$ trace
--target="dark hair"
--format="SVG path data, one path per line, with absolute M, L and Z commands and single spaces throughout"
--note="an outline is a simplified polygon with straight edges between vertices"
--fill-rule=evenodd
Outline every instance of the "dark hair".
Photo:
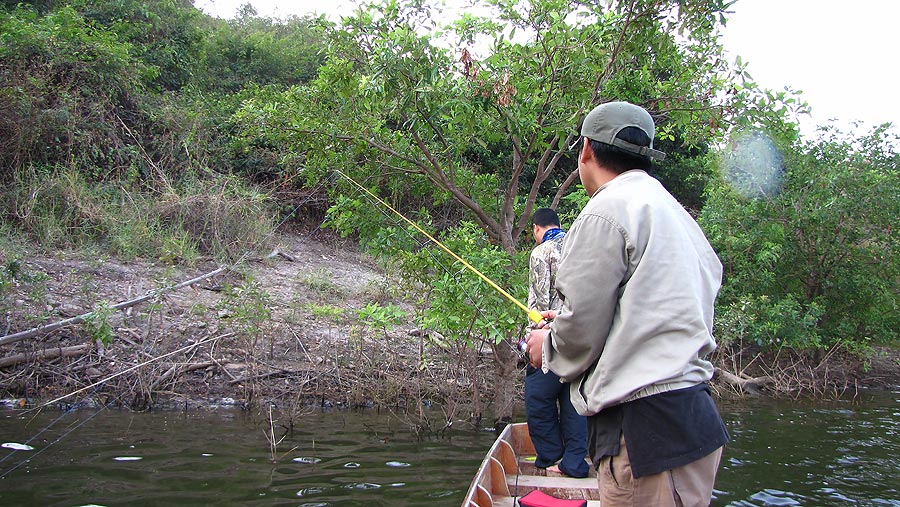
M 551 208 L 538 208 L 534 213 L 532 219 L 532 223 L 541 227 L 552 226 L 560 227 L 560 220 L 556 211 Z
M 612 145 L 589 139 L 589 145 L 599 163 L 617 174 L 633 169 L 641 169 L 647 171 L 652 170 L 652 162 L 650 158 L 628 152 Z M 635 127 L 624 127 L 615 137 L 639 146 L 651 146 L 651 140 L 643 130 Z

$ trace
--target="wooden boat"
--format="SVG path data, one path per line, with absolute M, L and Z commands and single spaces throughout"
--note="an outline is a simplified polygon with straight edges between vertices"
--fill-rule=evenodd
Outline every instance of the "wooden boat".
M 528 431 L 527 423 L 516 423 L 507 425 L 492 446 L 479 468 L 462 503 L 462 507 L 518 507 L 516 500 L 526 494 L 536 489 L 540 490 L 556 498 L 586 500 L 589 507 L 599 507 L 599 492 L 596 472 L 591 466 L 591 477 L 578 479 L 536 468 L 534 464 L 535 450 Z

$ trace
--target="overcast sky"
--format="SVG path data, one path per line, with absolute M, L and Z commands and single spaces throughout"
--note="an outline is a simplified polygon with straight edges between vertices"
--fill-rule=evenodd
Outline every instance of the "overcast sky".
M 807 130 L 813 125 L 825 124 L 834 118 L 842 125 L 861 120 L 867 128 L 886 122 L 900 123 L 900 103 L 893 91 L 900 83 L 896 54 L 900 40 L 900 0 L 859 0 L 838 2 L 834 0 L 738 0 L 724 30 L 723 44 L 733 60 L 739 54 L 748 65 L 747 71 L 764 87 L 778 91 L 786 86 L 803 91 L 802 97 L 812 106 L 812 118 L 804 122 Z M 280 17 L 316 12 L 333 17 L 352 12 L 354 2 L 347 0 L 295 0 L 288 2 L 276 0 L 249 0 L 261 16 Z M 246 0 L 196 0 L 195 5 L 211 15 L 231 18 Z

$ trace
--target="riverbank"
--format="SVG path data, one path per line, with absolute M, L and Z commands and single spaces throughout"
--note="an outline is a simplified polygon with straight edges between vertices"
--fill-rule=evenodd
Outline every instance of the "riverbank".
M 270 242 L 272 250 L 183 289 L 164 292 L 146 302 L 116 311 L 109 306 L 216 271 L 221 266 L 205 260 L 190 266 L 167 266 L 135 260 L 126 262 L 104 257 L 62 252 L 47 257 L 22 249 L 1 259 L 6 267 L 2 314 L 6 315 L 5 336 L 94 312 L 96 316 L 81 323 L 5 345 L 0 349 L 0 396 L 31 404 L 61 398 L 59 405 L 115 403 L 136 410 L 166 407 L 200 407 L 230 404 L 246 407 L 269 404 L 301 413 L 309 404 L 351 406 L 415 406 L 438 400 L 448 408 L 450 420 L 483 413 L 482 399 L 490 399 L 489 347 L 473 351 L 444 348 L 412 325 L 414 308 L 393 293 L 394 284 L 372 259 L 360 253 L 354 245 L 314 228 L 287 231 Z M 365 316 L 386 308 L 399 318 L 399 324 L 375 322 Z
M 405 411 L 439 402 L 445 414 L 442 421 L 427 421 L 423 424 L 447 425 L 454 421 L 477 419 L 486 412 L 493 394 L 491 347 L 486 344 L 475 349 L 445 344 L 413 326 L 415 308 L 396 293 L 391 277 L 354 245 L 313 227 L 287 231 L 271 241 L 271 250 L 189 286 L 160 293 L 147 301 L 116 310 L 112 306 L 216 271 L 220 266 L 208 260 L 189 265 L 162 265 L 135 260 L 126 262 L 83 252 L 40 255 L 23 248 L 4 254 L 2 314 L 6 336 L 94 312 L 86 321 L 4 345 L 0 349 L 0 395 L 26 405 L 57 400 L 60 406 L 114 404 L 138 410 L 172 407 L 199 408 L 227 405 L 246 407 L 275 406 L 291 414 L 302 414 L 310 405 L 397 407 Z M 719 396 L 755 394 L 838 396 L 866 387 L 900 386 L 900 356 L 894 351 L 881 349 L 865 361 L 837 350 L 817 359 L 780 357 L 730 349 L 717 352 Z

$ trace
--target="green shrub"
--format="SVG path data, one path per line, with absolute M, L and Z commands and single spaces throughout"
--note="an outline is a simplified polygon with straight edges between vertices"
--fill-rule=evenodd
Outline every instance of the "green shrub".
M 122 149 L 131 143 L 122 128 L 122 119 L 134 116 L 136 103 L 149 69 L 132 56 L 133 47 L 112 33 L 95 28 L 71 7 L 63 7 L 42 17 L 22 5 L 7 13 L 0 13 L 0 99 L 0 180 L 10 181 L 16 171 L 32 164 L 80 167 L 93 170 L 92 179 L 103 179 L 139 161 L 137 150 Z
M 274 226 L 269 208 L 268 195 L 234 178 L 226 177 L 207 181 L 193 180 L 179 187 L 170 187 L 161 196 L 127 189 L 111 183 L 91 183 L 78 171 L 67 169 L 56 171 L 48 168 L 27 173 L 13 185 L 0 192 L 0 215 L 8 222 L 6 227 L 15 227 L 29 234 L 44 248 L 75 248 L 99 245 L 122 258 L 149 257 L 168 263 L 193 261 L 202 253 L 224 260 L 235 260 L 249 251 L 261 247 L 264 239 Z
M 897 140 L 882 127 L 856 139 L 837 131 L 824 129 L 816 140 L 782 147 L 783 167 L 778 167 L 783 184 L 778 192 L 768 192 L 756 198 L 743 197 L 722 180 L 711 186 L 700 221 L 725 266 L 725 279 L 717 304 L 717 333 L 725 342 L 747 338 L 765 347 L 787 347 L 805 351 L 840 345 L 849 350 L 863 350 L 869 342 L 896 343 L 900 337 L 900 288 L 900 245 L 893 230 L 900 219 L 900 175 L 897 171 Z

